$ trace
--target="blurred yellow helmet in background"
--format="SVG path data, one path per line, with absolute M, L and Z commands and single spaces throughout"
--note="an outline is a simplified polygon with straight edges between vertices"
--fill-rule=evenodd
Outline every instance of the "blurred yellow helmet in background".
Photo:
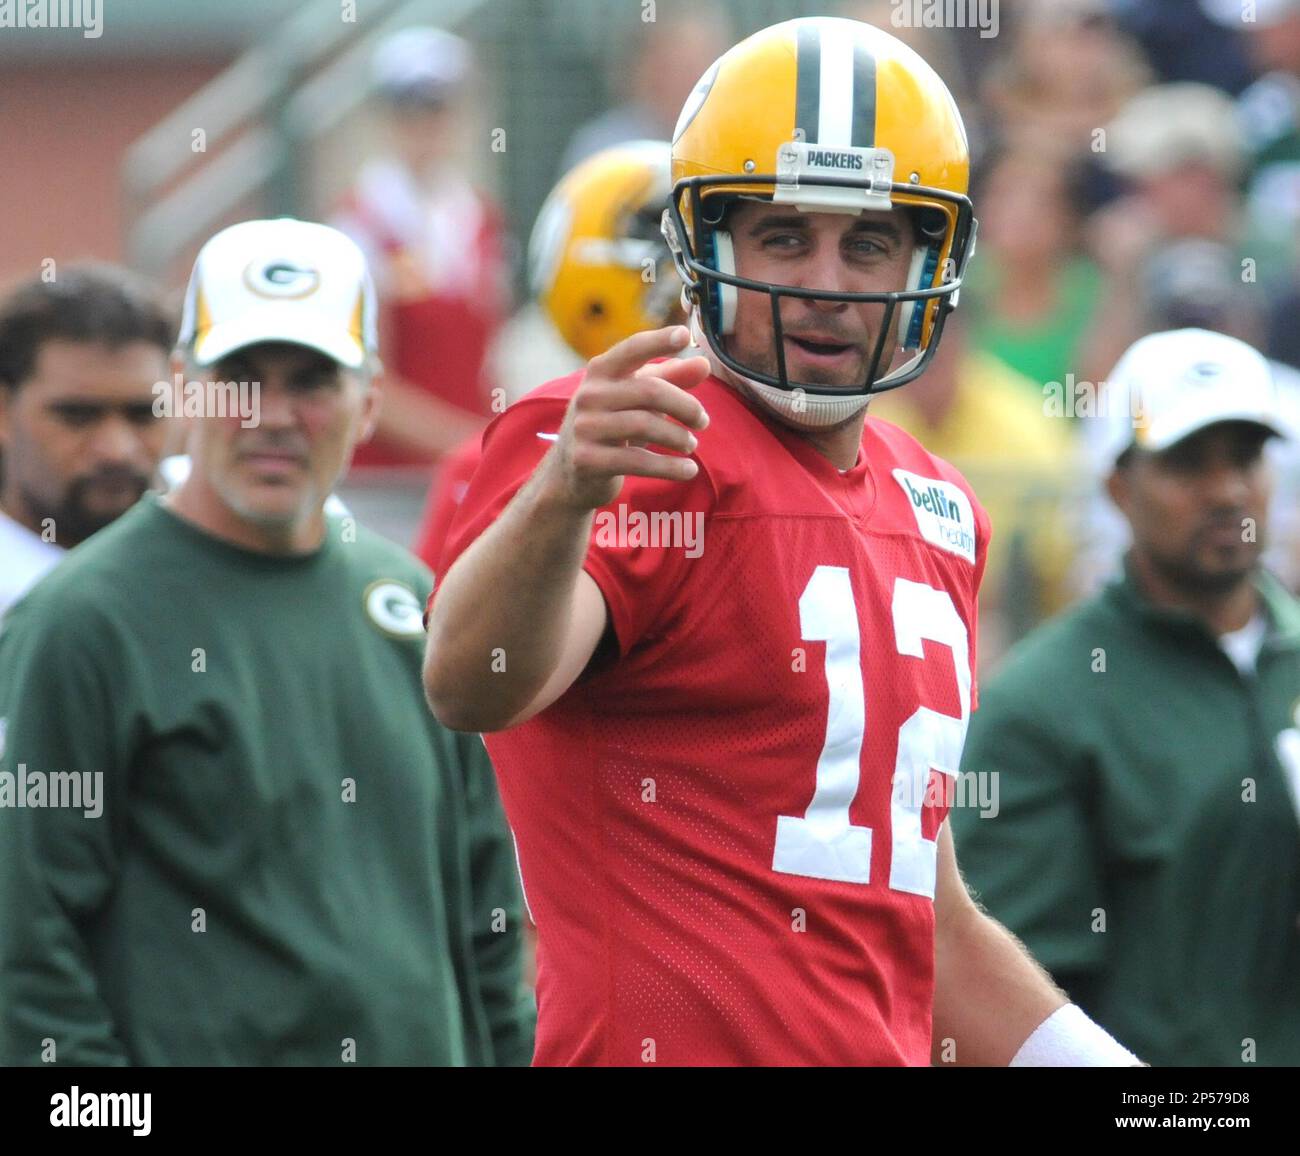
M 924 368 L 942 330 L 942 316 L 955 305 L 962 272 L 973 245 L 975 222 L 968 197 L 969 149 L 961 117 L 946 84 L 922 58 L 896 38 L 866 23 L 841 18 L 813 17 L 787 21 L 760 31 L 729 50 L 706 71 L 682 110 L 672 142 L 672 201 L 664 227 L 701 330 L 721 362 L 773 400 L 775 391 L 801 390 L 837 398 L 837 407 L 915 378 Z M 777 295 L 886 304 L 885 323 L 861 390 L 801 385 L 786 378 L 780 333 L 774 334 L 779 374 L 768 374 L 737 362 L 726 347 L 740 288 L 772 294 L 772 285 L 736 277 L 726 210 L 740 197 L 763 199 L 809 211 L 856 212 L 910 207 L 918 240 L 906 289 L 887 293 L 819 293 L 812 288 Z M 890 371 L 899 349 L 911 352 L 909 360 Z
M 637 141 L 608 148 L 583 161 L 559 182 L 540 211 L 529 242 L 530 285 L 538 302 L 565 341 L 584 359 L 590 359 L 636 332 L 662 326 L 679 314 L 681 284 L 661 232 L 661 219 L 668 200 L 670 155 L 668 142 Z

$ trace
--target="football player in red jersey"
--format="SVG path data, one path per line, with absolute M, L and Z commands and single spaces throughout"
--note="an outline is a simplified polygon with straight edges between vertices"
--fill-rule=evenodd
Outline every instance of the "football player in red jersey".
M 976 596 L 991 531 L 963 477 L 896 428 L 865 416 L 870 394 L 908 382 L 926 366 L 954 302 L 973 235 L 965 132 L 948 90 L 925 62 L 886 33 L 853 21 L 814 17 L 773 26 L 736 46 L 709 69 L 685 107 L 673 138 L 674 196 L 665 227 L 690 299 L 692 334 L 706 356 L 670 360 L 693 336 L 682 326 L 639 334 L 518 402 L 485 432 L 483 456 L 443 555 L 450 567 L 430 603 L 425 685 L 434 713 L 451 727 L 484 731 L 516 840 L 525 893 L 539 931 L 537 1063 L 714 1064 L 1134 1063 L 1134 1058 L 1082 1014 L 964 891 L 944 821 L 974 692 Z

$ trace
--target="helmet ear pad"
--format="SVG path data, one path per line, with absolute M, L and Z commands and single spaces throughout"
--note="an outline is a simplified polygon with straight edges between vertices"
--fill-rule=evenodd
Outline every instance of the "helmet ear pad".
M 915 243 L 905 289 L 911 291 L 931 288 L 946 238 L 947 224 L 943 214 L 936 210 L 922 207 L 911 211 Z M 924 301 L 900 301 L 897 334 L 900 347 L 911 350 L 918 349 L 921 345 L 927 311 L 934 302 Z
M 734 330 L 739 291 L 735 286 L 709 279 L 708 304 L 714 332 L 721 336 L 730 335 Z M 714 228 L 708 231 L 708 249 L 705 262 L 709 267 L 722 274 L 734 276 L 736 272 L 733 241 L 729 229 Z
M 698 261 L 707 268 L 728 276 L 736 276 L 736 268 L 732 235 L 727 225 L 734 203 L 730 198 L 720 198 L 705 202 L 697 208 Z M 701 286 L 701 303 L 709 328 L 716 337 L 721 338 L 734 332 L 739 290 L 714 278 L 704 277 Z
M 915 349 L 920 346 L 927 306 L 931 303 L 925 301 L 904 301 L 899 303 L 899 313 L 897 334 L 899 344 L 905 349 Z M 905 288 L 910 291 L 930 287 L 938 263 L 941 250 L 938 244 L 925 244 L 914 248 Z

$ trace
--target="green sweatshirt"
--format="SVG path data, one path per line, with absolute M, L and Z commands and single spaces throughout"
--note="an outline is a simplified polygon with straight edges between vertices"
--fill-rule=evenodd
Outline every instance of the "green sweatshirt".
M 426 569 L 404 551 L 344 520 L 331 521 L 324 546 L 308 556 L 284 558 L 245 551 L 206 535 L 150 498 L 77 549 L 8 614 L 0 636 L 0 1063 L 121 1064 L 512 1064 L 529 1062 L 532 1045 L 532 1003 L 521 987 L 521 911 L 513 849 L 481 739 L 443 730 L 426 709 L 421 684 L 421 609 L 432 582 Z
M 999 776 L 998 814 L 984 817 L 973 806 L 952 812 L 958 860 L 970 886 L 993 916 L 1009 927 L 1079 1004 L 1141 1058 L 1156 1065 L 1300 1064 L 1300 827 L 1289 777 L 1300 783 L 1300 604 L 1267 574 L 1257 583 L 1270 628 L 1253 677 L 1241 674 L 1209 631 L 1195 618 L 1149 605 L 1128 574 L 1097 596 L 1036 631 L 1010 654 L 1002 670 L 985 685 L 969 730 L 961 770 Z

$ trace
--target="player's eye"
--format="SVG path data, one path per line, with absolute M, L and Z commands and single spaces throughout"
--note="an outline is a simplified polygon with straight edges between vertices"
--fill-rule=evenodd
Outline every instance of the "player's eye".
M 236 359 L 219 362 L 212 370 L 214 380 L 226 382 L 240 382 L 251 381 L 255 379 L 254 372 L 250 364 Z
M 804 237 L 794 233 L 774 233 L 767 236 L 763 243 L 765 248 L 777 250 L 793 250 L 804 243 Z
M 124 412 L 127 419 L 132 425 L 145 426 L 152 424 L 156 419 L 152 403 L 142 402 L 124 406 Z
M 52 411 L 56 418 L 63 424 L 71 428 L 86 428 L 98 420 L 102 414 L 101 408 L 97 406 L 71 403 L 52 406 Z
M 289 382 L 289 388 L 296 393 L 317 393 L 337 388 L 341 382 L 340 374 L 334 369 L 323 367 L 294 375 Z
M 874 258 L 888 255 L 890 250 L 880 238 L 872 236 L 856 236 L 848 241 L 846 247 L 850 254 L 859 258 Z
M 1194 473 L 1203 468 L 1205 461 L 1205 454 L 1199 447 L 1174 446 L 1164 454 L 1164 464 L 1167 469 L 1179 473 Z
M 1245 469 L 1255 468 L 1262 460 L 1264 443 L 1256 441 L 1237 444 L 1233 448 L 1231 456 L 1233 464 L 1238 468 Z

